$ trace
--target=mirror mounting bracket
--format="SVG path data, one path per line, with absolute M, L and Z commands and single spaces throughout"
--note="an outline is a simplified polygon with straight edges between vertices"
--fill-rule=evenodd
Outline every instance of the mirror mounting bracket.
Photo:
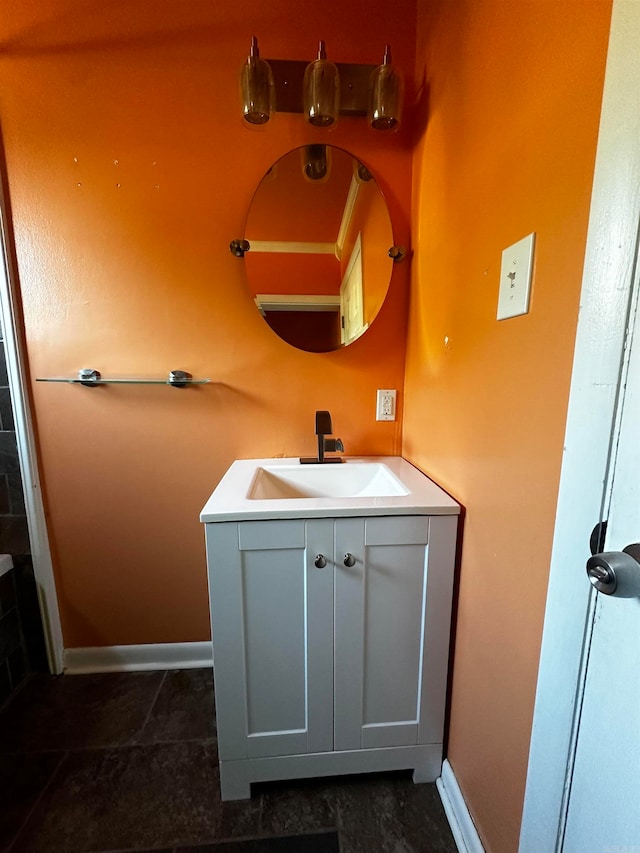
M 231 240 L 229 247 L 231 254 L 239 258 L 243 258 L 246 252 L 250 251 L 250 244 L 248 240 L 243 239 L 237 240 Z
M 394 263 L 399 263 L 405 260 L 407 252 L 403 247 L 399 246 L 392 246 L 388 251 L 388 255 Z

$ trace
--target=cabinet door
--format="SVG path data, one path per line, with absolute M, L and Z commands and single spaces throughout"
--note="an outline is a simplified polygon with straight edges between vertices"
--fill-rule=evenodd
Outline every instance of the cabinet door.
M 337 520 L 336 526 L 335 635 L 335 687 L 334 726 L 336 750 L 385 747 L 442 742 L 447 671 L 451 603 L 457 518 L 413 516 Z M 351 553 L 357 559 L 353 567 L 344 566 L 344 553 Z
M 333 746 L 332 693 L 333 579 L 330 553 L 324 569 L 315 568 L 315 556 L 333 542 L 332 520 L 278 520 L 207 525 L 207 536 L 219 748 L 223 760 L 328 751 Z

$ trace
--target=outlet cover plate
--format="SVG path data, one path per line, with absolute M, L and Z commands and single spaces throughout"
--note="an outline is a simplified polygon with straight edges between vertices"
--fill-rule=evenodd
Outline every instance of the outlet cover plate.
M 535 236 L 534 232 L 522 239 L 503 251 L 501 267 L 497 319 L 501 320 L 525 314 L 529 311 L 530 296 Z
M 396 390 L 390 389 L 379 389 L 377 392 L 376 407 L 376 421 L 394 421 L 396 418 Z

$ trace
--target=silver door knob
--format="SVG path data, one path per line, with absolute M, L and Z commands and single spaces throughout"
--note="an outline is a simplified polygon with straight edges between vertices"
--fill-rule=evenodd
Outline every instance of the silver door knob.
M 349 552 L 345 554 L 343 562 L 346 567 L 352 567 L 354 566 L 356 562 L 356 558 Z
M 623 598 L 629 598 L 640 597 L 640 542 L 628 546 L 620 552 L 606 552 L 595 554 L 587 560 L 586 569 L 590 581 L 597 590 L 605 594 Z
M 323 554 L 318 554 L 315 559 L 314 564 L 317 568 L 322 568 L 326 567 L 327 563 L 327 561 Z

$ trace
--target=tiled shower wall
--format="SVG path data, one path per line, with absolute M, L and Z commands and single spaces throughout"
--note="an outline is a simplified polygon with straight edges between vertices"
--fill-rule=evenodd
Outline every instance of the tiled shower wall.
M 30 548 L 21 477 L 18 457 L 16 437 L 6 364 L 4 337 L 0 328 L 0 545 L 0 553 L 15 555 L 30 554 Z
M 0 328 L 0 553 L 12 555 L 14 568 L 0 578 L 0 706 L 19 685 L 28 671 L 47 671 L 47 663 L 32 560 L 17 447 L 15 428 L 7 373 L 4 337 Z

